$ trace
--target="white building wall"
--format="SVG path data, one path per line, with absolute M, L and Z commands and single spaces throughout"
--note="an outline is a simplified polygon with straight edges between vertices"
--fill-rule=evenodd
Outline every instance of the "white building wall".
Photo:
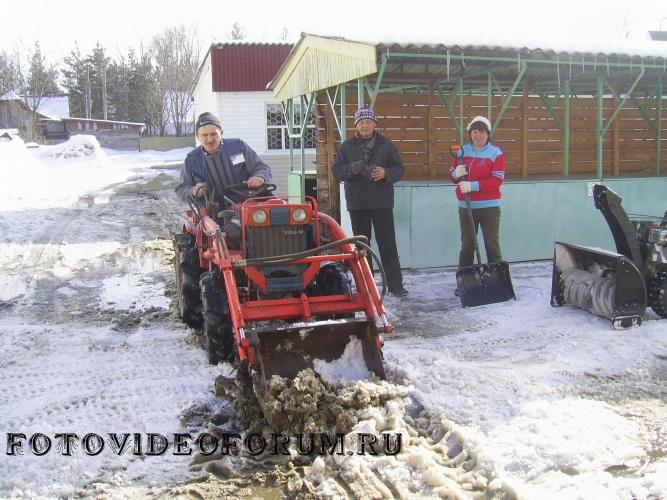
M 210 51 L 207 55 L 202 68 L 202 72 L 199 77 L 193 90 L 194 108 L 194 113 L 195 119 L 200 114 L 207 111 L 219 115 L 218 100 L 212 90 L 212 74 L 211 55 Z
M 271 92 L 223 92 L 217 93 L 221 119 L 225 135 L 229 137 L 237 137 L 242 139 L 252 147 L 258 154 L 263 155 L 267 154 L 266 133 L 266 113 L 265 108 L 267 104 L 276 102 Z
M 280 195 L 287 194 L 287 178 L 289 170 L 289 150 L 267 150 L 267 139 L 266 104 L 277 103 L 271 92 L 254 91 L 256 92 L 231 92 L 217 93 L 219 114 L 223 126 L 224 136 L 240 138 L 250 145 L 272 169 L 273 182 L 277 187 L 276 193 Z M 315 150 L 306 150 L 306 169 L 314 169 Z M 295 165 L 298 169 L 300 162 L 300 150 L 294 150 Z

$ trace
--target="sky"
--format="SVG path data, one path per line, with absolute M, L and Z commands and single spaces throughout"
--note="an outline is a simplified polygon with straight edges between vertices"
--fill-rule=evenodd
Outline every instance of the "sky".
M 247 39 L 262 41 L 276 41 L 287 30 L 289 41 L 296 41 L 302 32 L 341 36 L 366 41 L 392 39 L 405 42 L 412 36 L 437 38 L 442 37 L 522 38 L 547 42 L 570 40 L 616 43 L 625 38 L 636 41 L 647 39 L 647 30 L 667 29 L 667 2 L 660 0 L 585 2 L 578 0 L 565 0 L 547 5 L 532 1 L 510 0 L 505 2 L 478 0 L 467 9 L 461 9 L 462 4 L 444 1 L 388 2 L 381 3 L 344 0 L 327 4 L 298 0 L 275 2 L 252 0 L 189 4 L 170 0 L 142 2 L 119 0 L 93 8 L 89 2 L 78 0 L 55 2 L 51 0 L 32 0 L 29 16 L 21 2 L 7 2 L 1 8 L 0 52 L 32 47 L 38 39 L 45 54 L 54 62 L 68 54 L 77 43 L 83 53 L 89 53 L 98 41 L 112 57 L 126 53 L 129 47 L 137 49 L 166 28 L 182 24 L 196 27 L 200 34 L 204 51 L 211 43 L 225 40 L 235 21 L 245 29 Z

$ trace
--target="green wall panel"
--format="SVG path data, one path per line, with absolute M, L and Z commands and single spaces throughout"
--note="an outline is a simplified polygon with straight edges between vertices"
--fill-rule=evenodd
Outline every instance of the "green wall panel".
M 504 258 L 511 262 L 552 258 L 555 240 L 615 250 L 613 239 L 602 214 L 594 206 L 593 198 L 589 194 L 589 186 L 594 180 L 554 181 L 526 182 L 521 181 L 507 182 L 502 186 L 503 198 L 501 222 L 501 246 Z M 395 207 L 394 212 L 400 258 L 403 267 L 421 268 L 457 265 L 460 240 L 457 206 L 453 185 L 446 183 L 402 182 L 395 186 Z M 628 213 L 662 216 L 667 208 L 667 177 L 608 179 L 604 183 L 623 198 L 623 206 Z M 344 228 L 351 233 L 341 184 L 341 214 Z M 483 241 L 480 234 L 480 246 L 484 261 Z
M 301 178 L 300 173 L 290 171 L 288 174 L 288 196 L 302 196 L 301 182 Z

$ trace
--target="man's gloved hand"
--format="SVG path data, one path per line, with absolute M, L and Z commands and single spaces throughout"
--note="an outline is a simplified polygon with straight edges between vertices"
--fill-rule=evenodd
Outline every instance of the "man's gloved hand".
M 379 182 L 384 180 L 386 176 L 386 172 L 384 168 L 376 165 L 372 165 L 370 169 L 371 171 L 371 179 L 375 182 Z
M 207 188 L 207 184 L 204 182 L 200 182 L 196 184 L 195 184 L 192 189 L 192 195 L 196 198 L 202 197 L 206 194 Z
M 465 165 L 461 164 L 456 167 L 453 173 L 454 177 L 458 179 L 460 179 L 468 174 L 467 169 Z
M 261 187 L 265 182 L 265 180 L 261 177 L 257 176 L 253 176 L 248 179 L 247 183 L 249 188 L 254 189 Z
M 472 186 L 471 182 L 467 181 L 460 181 L 458 185 L 462 193 L 465 194 L 472 192 Z
M 362 175 L 366 167 L 365 163 L 360 160 L 359 160 L 352 162 L 350 165 L 350 174 L 353 175 Z

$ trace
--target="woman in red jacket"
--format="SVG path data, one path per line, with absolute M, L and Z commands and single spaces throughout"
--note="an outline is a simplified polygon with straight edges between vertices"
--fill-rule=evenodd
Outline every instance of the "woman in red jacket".
M 461 247 L 459 259 L 459 268 L 470 266 L 474 264 L 474 236 L 471 231 L 467 212 L 466 197 L 469 196 L 476 230 L 481 226 L 487 256 L 489 264 L 502 261 L 499 237 L 501 195 L 500 188 L 505 176 L 505 163 L 503 151 L 491 143 L 491 123 L 485 116 L 475 116 L 468 125 L 467 130 L 470 141 L 459 150 L 458 157 L 453 163 L 450 169 L 450 179 L 457 185 L 456 194 L 459 204 L 459 218 L 461 233 Z

